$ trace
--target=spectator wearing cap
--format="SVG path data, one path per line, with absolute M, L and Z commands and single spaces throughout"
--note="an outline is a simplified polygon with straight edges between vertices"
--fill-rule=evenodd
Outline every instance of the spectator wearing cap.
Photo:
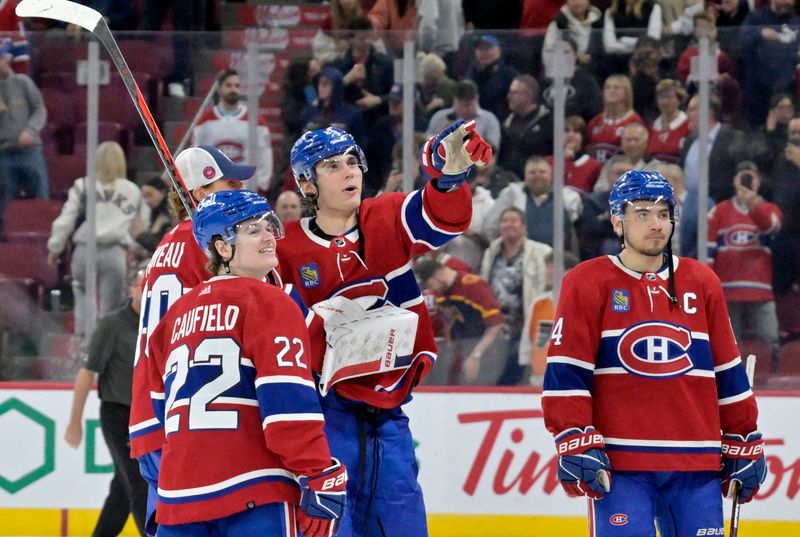
M 419 61 L 419 72 L 421 79 L 417 84 L 417 98 L 418 106 L 428 121 L 436 111 L 452 106 L 456 82 L 447 76 L 445 61 L 436 54 L 430 53 L 424 55 Z
M 709 263 L 720 279 L 727 304 L 732 327 L 737 340 L 741 341 L 751 334 L 757 339 L 770 345 L 775 353 L 779 344 L 777 319 L 772 286 L 772 241 L 781 229 L 784 217 L 778 206 L 766 201 L 759 194 L 761 176 L 755 162 L 745 161 L 738 164 L 732 182 L 736 193 L 730 198 L 722 201 L 708 213 Z
M 713 94 L 709 102 L 708 176 L 709 196 L 717 203 L 729 198 L 735 192 L 730 180 L 735 174 L 736 164 L 749 153 L 744 134 L 731 126 L 720 122 L 721 101 Z M 687 109 L 690 136 L 684 145 L 680 163 L 684 171 L 685 188 L 691 193 L 698 193 L 700 163 L 698 135 L 699 113 L 700 98 L 696 95 L 690 99 Z
M 391 57 L 376 50 L 374 44 L 375 39 L 369 19 L 357 17 L 351 20 L 348 27 L 350 34 L 349 47 L 342 56 L 328 65 L 337 69 L 344 74 L 344 97 L 346 101 L 358 107 L 363 113 L 364 122 L 367 128 L 371 127 L 379 117 L 387 113 L 388 94 L 394 81 L 394 65 Z
M 526 74 L 515 77 L 508 90 L 507 97 L 509 113 L 502 123 L 502 148 L 498 161 L 501 166 L 521 176 L 524 168 L 523 164 L 529 156 L 550 153 L 553 141 L 552 130 L 552 116 L 549 109 L 539 103 L 539 85 L 535 78 Z
M 307 107 L 302 117 L 301 122 L 304 131 L 325 128 L 331 126 L 345 130 L 353 135 L 359 144 L 364 144 L 365 131 L 362 113 L 358 108 L 345 100 L 345 89 L 342 74 L 338 69 L 329 66 L 322 69 L 317 79 L 317 99 Z
M 502 51 L 499 41 L 494 35 L 484 34 L 479 37 L 475 47 L 473 60 L 467 72 L 467 77 L 475 82 L 478 88 L 481 107 L 493 113 L 499 118 L 505 118 L 509 111 L 507 97 L 509 88 L 517 73 L 516 69 L 506 64 L 502 56 Z
M 244 189 L 246 181 L 253 177 L 256 170 L 254 166 L 234 163 L 223 153 L 213 146 L 209 145 L 200 146 L 186 149 L 175 158 L 175 164 L 181 177 L 185 190 L 194 201 L 195 205 L 214 192 Z M 190 217 L 175 191 L 170 191 L 168 195 L 168 202 L 172 213 L 180 222 Z
M 640 38 L 646 35 L 656 41 L 660 41 L 662 33 L 662 10 L 660 5 L 652 0 L 613 0 L 612 5 L 606 11 L 604 15 L 603 40 L 604 51 L 608 56 L 612 73 L 625 72 L 628 67 L 628 61 Z
M 377 120 L 373 127 L 369 130 L 364 149 L 367 160 L 370 164 L 369 168 L 364 177 L 365 181 L 364 188 L 365 196 L 373 195 L 382 188 L 388 177 L 392 164 L 392 150 L 396 142 L 402 138 L 403 110 L 403 88 L 401 84 L 395 83 L 390 91 L 388 101 L 389 113 Z M 414 111 L 414 132 L 425 132 L 426 121 L 418 109 Z
M 593 58 L 596 66 L 601 62 L 603 17 L 601 10 L 590 4 L 589 0 L 567 0 L 552 21 L 548 24 L 543 47 L 543 56 L 553 52 L 557 36 L 560 32 L 562 40 L 569 38 L 574 39 L 576 63 L 591 69 Z
M 3 190 L 0 200 L 0 221 L 2 218 L 5 207 L 11 199 L 19 197 L 48 199 L 49 195 L 49 181 L 43 153 L 40 133 L 46 122 L 47 114 L 41 93 L 31 78 L 24 74 L 15 73 L 12 67 L 13 57 L 13 47 L 11 41 L 0 42 L 0 186 Z
M 237 70 L 230 69 L 223 72 L 217 79 L 216 104 L 201 115 L 192 133 L 191 146 L 207 144 L 214 145 L 235 162 L 244 162 L 255 165 L 257 172 L 252 182 L 248 186 L 251 190 L 265 192 L 272 188 L 273 162 L 273 154 L 270 130 L 263 115 L 257 113 L 256 126 L 255 151 L 253 155 L 249 155 L 249 116 L 252 112 L 241 102 L 242 94 L 242 80 Z
M 124 152 L 118 143 L 108 140 L 97 147 L 94 191 L 91 195 L 96 198 L 94 235 L 86 219 L 87 196 L 86 179 L 82 177 L 75 180 L 59 216 L 53 221 L 47 245 L 49 263 L 55 267 L 69 240 L 74 244 L 71 259 L 72 288 L 75 299 L 75 334 L 80 337 L 87 335 L 86 284 L 87 259 L 86 248 L 90 239 L 96 240 L 97 285 L 100 315 L 104 315 L 121 306 L 125 296 L 125 280 L 127 268 L 126 254 L 133 242 L 128 230 L 141 208 L 141 192 L 137 185 L 126 178 L 127 168 Z
M 428 126 L 427 134 L 431 136 L 440 131 L 455 120 L 462 119 L 466 121 L 475 120 L 477 126 L 476 130 L 480 132 L 483 138 L 491 144 L 496 149 L 501 150 L 501 129 L 499 120 L 493 113 L 480 107 L 478 89 L 475 83 L 471 80 L 461 80 L 456 83 L 454 94 L 454 101 L 452 107 L 440 110 L 433 115 Z

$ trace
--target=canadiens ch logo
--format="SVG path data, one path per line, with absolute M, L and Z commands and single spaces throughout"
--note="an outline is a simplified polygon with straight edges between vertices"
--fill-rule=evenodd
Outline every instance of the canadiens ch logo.
M 609 518 L 609 522 L 614 526 L 622 526 L 628 524 L 628 515 L 623 513 L 618 513 L 613 515 Z
M 753 246 L 758 243 L 758 237 L 756 233 L 754 233 L 752 226 L 747 226 L 735 225 L 727 230 L 724 235 L 724 244 L 730 247 L 737 248 L 745 248 Z
M 615 289 L 612 292 L 612 299 L 611 308 L 613 312 L 626 312 L 630 311 L 630 303 L 629 290 Z
M 625 369 L 634 374 L 647 377 L 667 377 L 680 375 L 693 368 L 693 363 L 687 352 L 692 342 L 690 331 L 681 326 L 660 322 L 646 322 L 633 326 L 622 333 L 617 344 L 617 352 L 621 362 Z
M 316 263 L 312 263 L 301 266 L 299 270 L 302 284 L 304 288 L 313 288 L 320 285 L 320 276 L 318 267 Z

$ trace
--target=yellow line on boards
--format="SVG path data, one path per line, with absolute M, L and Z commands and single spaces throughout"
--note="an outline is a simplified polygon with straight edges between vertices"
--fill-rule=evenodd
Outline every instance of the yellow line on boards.
M 69 510 L 53 509 L 0 509 L 0 535 L 11 537 L 19 536 L 42 537 L 74 537 L 91 535 L 100 513 L 100 509 L 73 509 Z M 120 537 L 138 537 L 138 532 L 132 518 L 130 515 Z

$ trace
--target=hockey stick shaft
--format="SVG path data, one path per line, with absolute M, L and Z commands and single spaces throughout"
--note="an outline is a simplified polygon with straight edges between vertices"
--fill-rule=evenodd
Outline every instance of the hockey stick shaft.
M 219 85 L 219 81 L 215 80 L 194 116 L 175 151 L 176 154 L 180 153 L 185 147 L 188 142 L 191 135 L 198 122 L 200 117 L 208 106 L 209 103 L 212 99 Z
M 16 14 L 21 17 L 37 17 L 53 19 L 77 25 L 91 32 L 104 45 L 116 67 L 131 98 L 164 165 L 172 185 L 188 214 L 192 215 L 194 202 L 187 194 L 187 189 L 174 163 L 172 156 L 145 100 L 105 20 L 99 12 L 88 7 L 66 0 L 23 0 L 16 6 Z
M 737 484 L 732 501 L 732 509 L 730 523 L 730 537 L 738 537 L 741 509 L 741 504 L 737 501 L 740 485 Z M 753 388 L 756 361 L 757 357 L 753 354 L 751 354 L 747 357 L 745 366 L 747 376 L 751 389 Z

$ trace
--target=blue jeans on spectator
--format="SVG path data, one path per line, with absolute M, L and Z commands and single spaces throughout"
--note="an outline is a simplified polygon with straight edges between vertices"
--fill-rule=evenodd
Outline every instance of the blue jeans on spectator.
M 10 200 L 19 197 L 48 199 L 49 195 L 49 180 L 42 150 L 40 146 L 32 146 L 20 150 L 4 151 L 0 152 L 0 178 L 2 182 L 3 191 L 0 200 L 0 218 L 4 212 L 6 206 Z M 24 196 L 19 195 L 24 191 Z

